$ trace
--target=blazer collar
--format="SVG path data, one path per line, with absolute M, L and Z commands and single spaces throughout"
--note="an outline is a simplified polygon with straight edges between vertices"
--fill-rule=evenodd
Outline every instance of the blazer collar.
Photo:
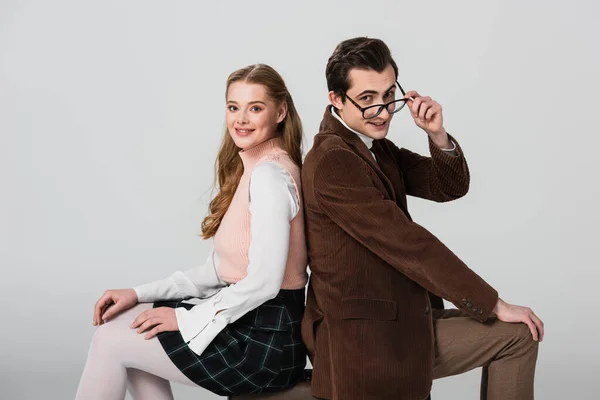
M 332 116 L 336 119 L 348 130 L 352 132 L 358 136 L 365 144 L 368 149 L 372 149 L 374 139 L 353 129 L 348 126 L 338 114 L 336 111 L 335 107 L 331 106 L 333 107 L 330 108 Z
M 328 105 L 325 111 L 320 127 L 319 132 L 326 133 L 332 133 L 341 138 L 359 154 L 369 161 L 375 168 L 378 168 L 377 164 L 366 145 L 360 137 L 334 116 L 332 114 L 331 105 Z

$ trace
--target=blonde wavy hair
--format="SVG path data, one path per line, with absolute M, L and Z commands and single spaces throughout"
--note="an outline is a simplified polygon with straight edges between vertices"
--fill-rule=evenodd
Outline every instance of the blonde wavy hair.
M 270 99 L 278 104 L 287 103 L 287 113 L 283 121 L 279 123 L 276 129 L 277 135 L 281 136 L 283 148 L 298 167 L 302 166 L 302 125 L 291 96 L 281 76 L 270 66 L 263 64 L 255 64 L 235 71 L 228 77 L 226 87 L 226 97 L 231 84 L 238 81 L 243 81 L 254 84 L 259 84 L 264 86 Z M 213 186 L 219 191 L 209 204 L 209 213 L 202 222 L 202 239 L 208 239 L 214 236 L 231 202 L 243 172 L 243 165 L 238 153 L 241 149 L 236 146 L 226 127 L 223 139 L 215 164 L 215 175 Z

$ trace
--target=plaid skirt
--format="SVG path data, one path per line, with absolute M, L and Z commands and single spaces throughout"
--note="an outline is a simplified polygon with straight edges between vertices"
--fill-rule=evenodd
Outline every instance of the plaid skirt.
M 182 373 L 198 385 L 218 395 L 229 396 L 251 393 L 280 391 L 294 385 L 302 379 L 306 362 L 307 351 L 302 341 L 300 329 L 304 306 L 304 288 L 295 290 L 281 290 L 275 298 L 266 302 L 223 329 L 209 345 L 201 355 L 194 353 L 184 341 L 179 331 L 162 332 L 157 335 L 160 342 L 169 357 Z M 179 307 L 192 308 L 193 304 L 182 303 L 183 300 L 154 302 L 154 307 Z

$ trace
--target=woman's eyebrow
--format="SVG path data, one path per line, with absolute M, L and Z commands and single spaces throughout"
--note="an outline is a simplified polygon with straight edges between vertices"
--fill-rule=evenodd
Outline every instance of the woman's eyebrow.
M 267 104 L 265 102 L 258 100 L 250 102 L 247 104 L 262 104 L 266 106 Z M 236 101 L 232 100 L 228 100 L 227 103 L 238 104 Z

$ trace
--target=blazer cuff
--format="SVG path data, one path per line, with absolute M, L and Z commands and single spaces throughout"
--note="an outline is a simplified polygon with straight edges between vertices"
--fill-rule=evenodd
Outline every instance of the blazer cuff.
M 484 293 L 478 292 L 471 295 L 466 295 L 461 299 L 459 304 L 456 304 L 459 308 L 465 311 L 477 319 L 482 322 L 486 321 L 490 316 L 498 300 L 498 294 L 496 290 L 490 287 L 486 288 Z
M 451 141 L 452 147 L 453 148 L 449 149 L 439 148 L 443 151 L 452 155 L 457 155 L 456 150 L 456 143 L 453 141 Z
M 428 137 L 430 151 L 432 158 L 462 158 L 461 156 L 463 155 L 462 150 L 457 140 L 452 136 L 448 133 L 448 138 L 454 147 L 451 149 L 442 149 L 436 144 Z

